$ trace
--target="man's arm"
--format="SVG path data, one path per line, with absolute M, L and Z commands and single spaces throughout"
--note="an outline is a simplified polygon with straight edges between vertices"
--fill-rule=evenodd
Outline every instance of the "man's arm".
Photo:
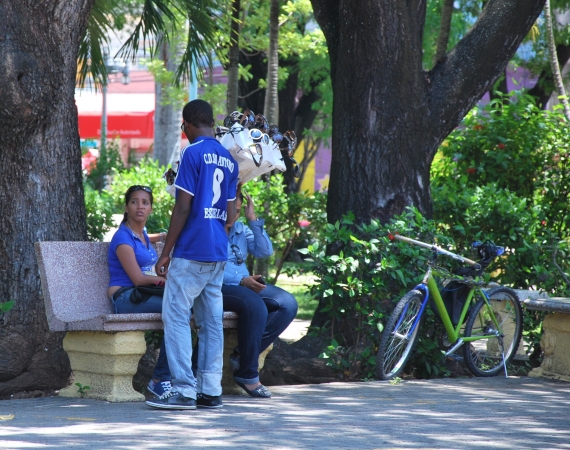
M 233 222 L 237 214 L 236 204 L 236 200 L 232 200 L 227 202 L 227 217 L 226 221 L 229 222 Z
M 193 199 L 192 195 L 178 188 L 176 202 L 171 217 L 170 223 L 166 238 L 166 241 L 161 254 L 155 267 L 157 275 L 166 277 L 170 260 L 170 254 L 185 224 L 191 209 Z

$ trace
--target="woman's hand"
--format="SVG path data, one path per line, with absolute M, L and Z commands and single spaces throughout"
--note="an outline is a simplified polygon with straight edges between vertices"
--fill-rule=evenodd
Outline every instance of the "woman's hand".
M 157 275 L 156 280 L 153 284 L 159 286 L 164 286 L 166 281 L 166 279 L 162 277 L 158 277 Z
M 244 277 L 243 282 L 243 286 L 244 286 L 254 291 L 254 292 L 258 293 L 266 287 L 264 284 L 260 283 L 257 280 L 262 277 L 260 276 L 262 275 L 254 275 L 252 276 Z
M 245 209 L 245 215 L 248 221 L 253 221 L 257 220 L 254 209 L 254 205 L 253 201 L 251 197 L 247 192 L 243 192 L 244 197 L 246 198 L 247 202 Z

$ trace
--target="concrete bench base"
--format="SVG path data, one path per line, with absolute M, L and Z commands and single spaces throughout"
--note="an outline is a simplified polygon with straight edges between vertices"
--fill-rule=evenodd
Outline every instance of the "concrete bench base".
M 62 344 L 69 357 L 73 376 L 72 385 L 60 391 L 59 395 L 65 397 L 80 397 L 81 395 L 75 383 L 90 387 L 85 393 L 83 397 L 115 402 L 143 401 L 145 397 L 133 389 L 132 379 L 137 370 L 139 360 L 146 351 L 146 343 L 144 337 L 145 331 L 112 332 L 90 331 L 67 332 Z
M 132 379 L 137 370 L 139 361 L 146 350 L 145 331 L 115 332 L 86 331 L 75 331 L 66 333 L 62 346 L 69 356 L 73 377 L 72 385 L 59 391 L 60 396 L 78 398 L 82 396 L 78 387 L 75 383 L 91 387 L 83 393 L 83 397 L 113 402 L 122 402 L 145 401 L 145 396 L 133 389 Z M 237 330 L 225 328 L 224 333 L 224 355 L 222 381 L 222 394 L 227 395 L 248 395 L 234 383 L 229 358 L 238 343 L 237 336 Z M 263 367 L 266 355 L 272 349 L 272 345 L 259 356 L 259 371 Z
M 533 369 L 528 375 L 532 377 L 540 377 L 570 382 L 570 354 L 567 349 L 570 349 L 570 314 L 556 313 L 545 317 L 543 324 L 543 329 L 544 333 L 541 340 L 541 346 L 544 352 L 544 358 L 540 367 Z
M 554 314 L 547 314 L 543 322 L 543 335 L 541 339 L 541 347 L 544 353 L 544 357 L 540 367 L 533 369 L 528 375 L 532 377 L 540 377 L 565 381 L 570 383 L 570 355 L 567 350 L 570 348 L 570 298 L 553 297 L 551 298 L 544 293 L 540 293 L 536 291 L 520 291 L 519 296 L 523 304 L 530 310 L 534 310 L 554 312 Z

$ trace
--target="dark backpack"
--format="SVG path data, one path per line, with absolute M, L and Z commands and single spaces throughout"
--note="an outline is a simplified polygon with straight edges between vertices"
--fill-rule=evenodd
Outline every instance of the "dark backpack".
M 444 304 L 449 315 L 452 323 L 455 327 L 458 324 L 462 310 L 470 290 L 470 287 L 464 284 L 454 280 L 451 280 L 444 288 L 440 290 Z M 436 313 L 437 316 L 441 318 L 432 300 L 432 307 Z

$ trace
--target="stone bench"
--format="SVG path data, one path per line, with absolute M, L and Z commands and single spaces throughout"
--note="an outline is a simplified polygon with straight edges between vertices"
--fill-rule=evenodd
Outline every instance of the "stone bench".
M 161 313 L 115 314 L 111 301 L 107 297 L 109 278 L 107 260 L 108 242 L 36 242 L 35 247 L 49 329 L 54 332 L 67 331 L 62 347 L 68 354 L 73 374 L 72 385 L 60 391 L 60 396 L 80 397 L 76 382 L 91 388 L 85 391 L 85 397 L 115 402 L 128 401 L 143 401 L 145 397 L 133 389 L 132 382 L 140 359 L 146 351 L 145 332 L 149 330 L 158 330 L 163 328 Z M 233 383 L 229 362 L 229 356 L 237 344 L 237 313 L 224 312 L 224 367 L 222 386 L 224 394 L 243 394 L 242 390 Z M 267 351 L 260 355 L 260 371 Z
M 541 365 L 530 372 L 528 376 L 535 377 L 541 377 L 560 380 L 570 382 L 570 298 L 554 297 L 549 297 L 545 292 L 535 291 L 518 290 L 517 293 L 522 303 L 527 309 L 551 312 L 553 314 L 547 314 L 543 322 L 543 335 L 540 342 L 544 355 Z

